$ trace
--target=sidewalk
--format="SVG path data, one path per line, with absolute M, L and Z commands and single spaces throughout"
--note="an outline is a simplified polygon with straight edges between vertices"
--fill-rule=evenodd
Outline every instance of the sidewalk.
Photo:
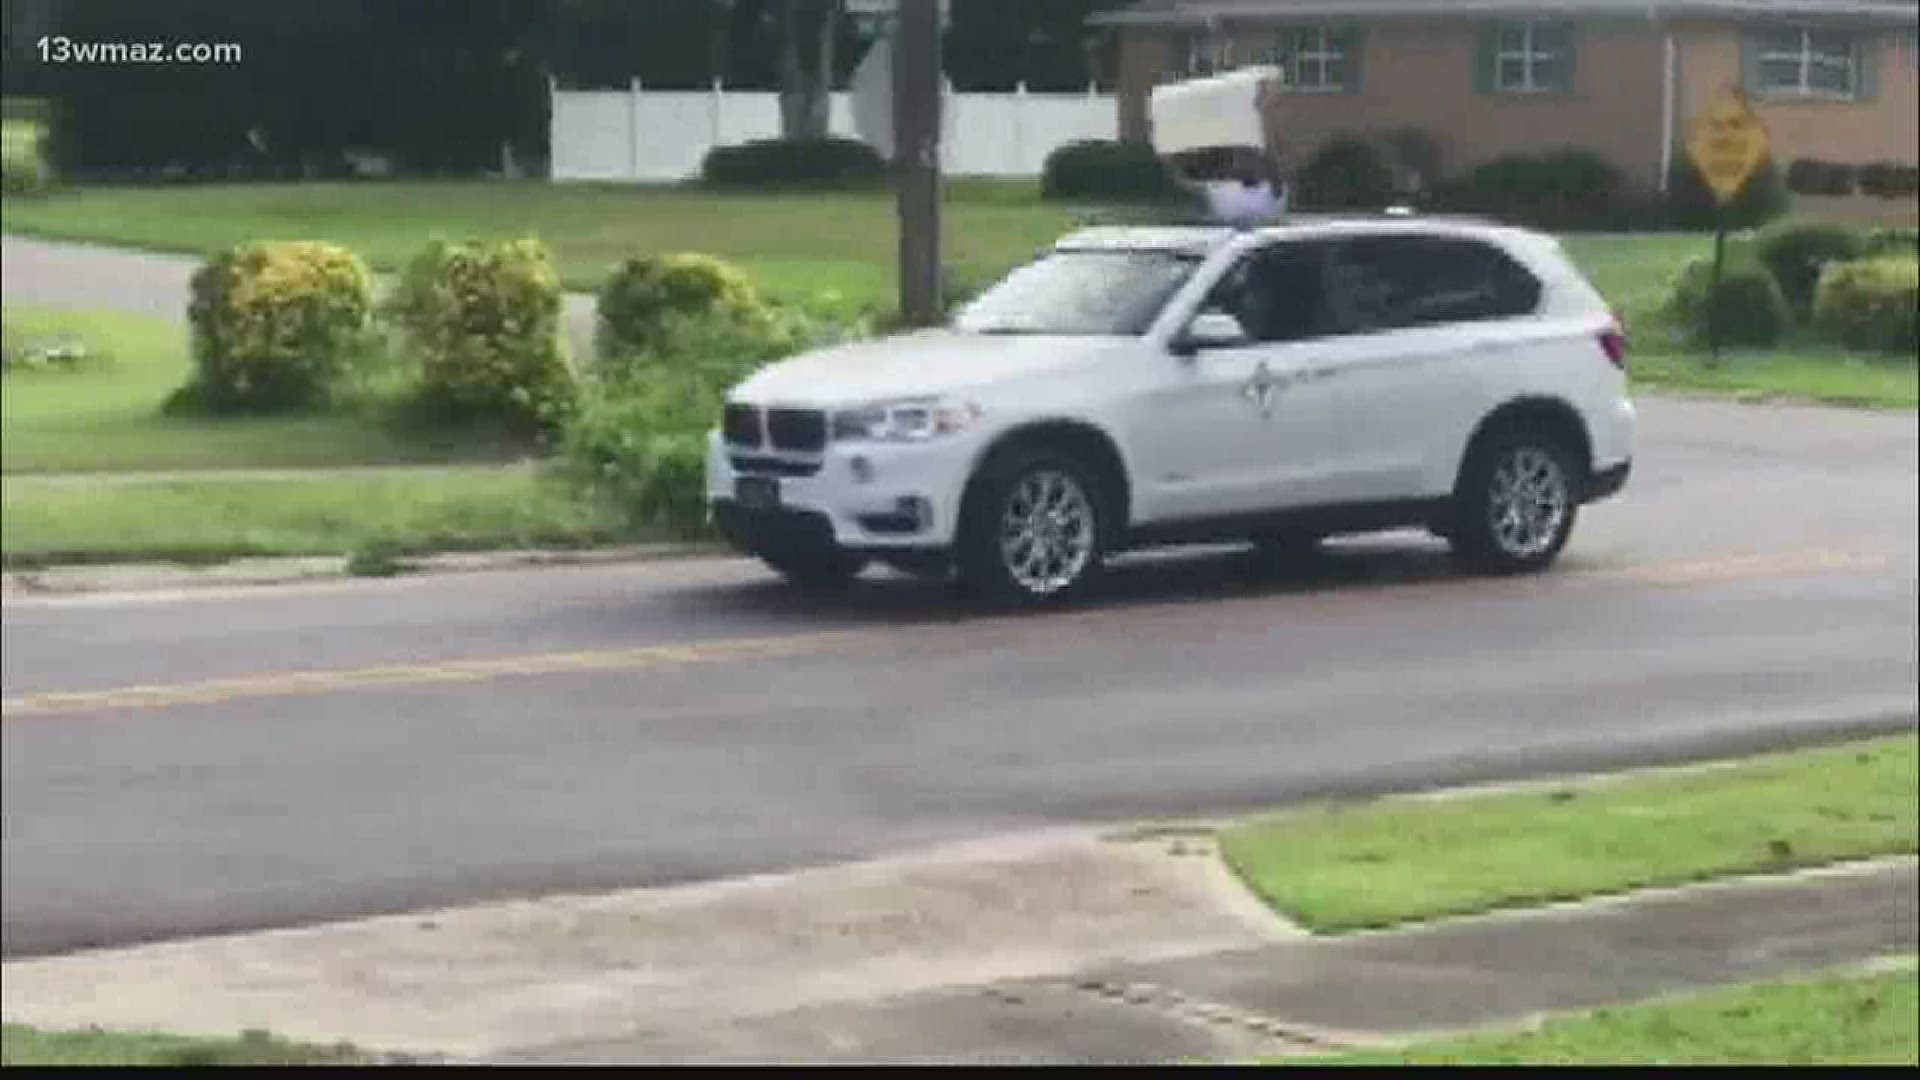
M 1516 1025 L 1543 1013 L 1584 1010 L 1722 984 L 1758 982 L 1915 951 L 1917 863 L 1909 858 L 1818 870 L 1782 878 L 1750 879 L 1446 922 L 1429 928 L 1289 941 L 1186 958 L 1103 967 L 1075 976 L 941 990 L 878 1003 L 811 1008 L 710 1029 L 642 1028 L 626 1038 L 591 1044 L 541 1048 L 514 1058 L 542 1062 L 921 1061 L 1144 1063 L 1308 1054 L 1478 1027 Z
M 83 1026 L 218 1035 L 255 1027 L 307 1042 L 349 1041 L 369 1050 L 519 1062 L 1194 1061 L 1302 1054 L 1520 1019 L 1545 1010 L 1578 1010 L 1719 983 L 1761 981 L 1915 951 L 1920 865 L 1911 857 L 1442 922 L 1429 928 L 1312 939 L 1255 903 L 1203 844 L 1191 839 L 1115 840 L 1074 829 L 970 843 L 914 855 L 746 879 L 585 897 L 556 897 L 8 962 L 0 979 L 6 1020 L 55 1029 Z

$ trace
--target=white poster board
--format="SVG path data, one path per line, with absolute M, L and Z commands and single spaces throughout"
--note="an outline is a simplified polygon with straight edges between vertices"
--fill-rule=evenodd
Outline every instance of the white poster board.
M 1285 78 L 1280 68 L 1270 66 L 1241 68 L 1221 75 L 1156 86 L 1150 96 L 1152 139 L 1156 152 L 1165 155 L 1198 149 L 1234 146 L 1265 148 L 1266 131 L 1261 109 L 1262 90 L 1269 81 Z

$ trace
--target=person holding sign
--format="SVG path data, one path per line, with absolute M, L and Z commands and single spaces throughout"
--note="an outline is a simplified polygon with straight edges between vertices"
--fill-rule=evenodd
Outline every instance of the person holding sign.
M 1267 137 L 1264 108 L 1283 83 L 1283 72 L 1273 67 L 1252 67 L 1209 78 L 1156 87 L 1151 98 L 1154 145 L 1178 183 L 1204 204 L 1210 220 L 1241 228 L 1275 220 L 1286 212 L 1288 189 Z

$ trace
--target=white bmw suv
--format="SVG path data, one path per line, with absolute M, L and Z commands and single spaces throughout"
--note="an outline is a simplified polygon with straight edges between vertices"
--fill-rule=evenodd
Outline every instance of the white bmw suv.
M 840 584 L 874 560 L 923 575 L 953 571 L 982 597 L 1007 603 L 1062 599 L 1085 588 L 1113 552 L 1172 542 L 1245 538 L 1281 550 L 1304 550 L 1329 535 L 1415 526 L 1433 530 L 1476 566 L 1508 572 L 1545 568 L 1565 545 L 1581 505 L 1619 492 L 1630 473 L 1635 426 L 1621 328 L 1606 304 L 1549 235 L 1474 221 L 1385 217 L 1294 221 L 1267 229 L 1093 229 L 1071 235 L 967 305 L 948 327 L 820 350 L 767 366 L 733 389 L 709 445 L 706 486 L 713 520 L 732 543 L 804 586 Z

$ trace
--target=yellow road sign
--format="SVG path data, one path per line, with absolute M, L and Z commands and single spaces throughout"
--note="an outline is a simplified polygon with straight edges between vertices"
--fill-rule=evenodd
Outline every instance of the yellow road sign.
M 1721 204 L 1728 203 L 1736 197 L 1753 173 L 1769 155 L 1770 139 L 1765 126 L 1751 108 L 1742 92 L 1732 87 L 1726 87 L 1688 122 L 1687 149 L 1695 168 Z

